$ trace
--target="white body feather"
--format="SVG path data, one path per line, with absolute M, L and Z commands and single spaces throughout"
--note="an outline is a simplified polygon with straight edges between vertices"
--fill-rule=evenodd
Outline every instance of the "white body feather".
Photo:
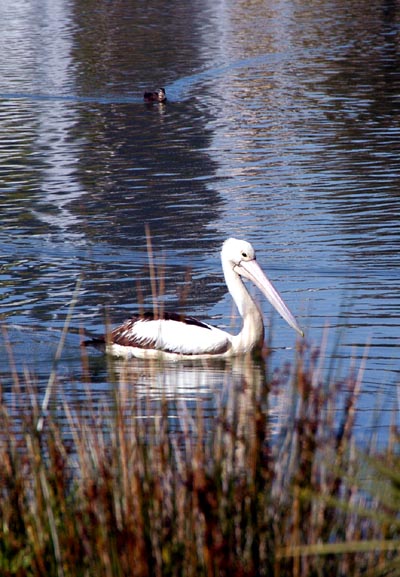
M 138 319 L 131 327 L 129 321 L 119 328 L 119 337 L 122 342 L 129 340 L 138 344 L 136 345 L 121 345 L 111 342 L 107 343 L 107 351 L 116 356 L 130 357 L 134 356 L 142 358 L 153 356 L 167 355 L 169 358 L 204 354 L 214 356 L 230 349 L 231 343 L 229 334 L 217 328 L 208 325 L 204 327 L 193 324 L 188 324 L 183 321 L 165 319 L 151 320 Z

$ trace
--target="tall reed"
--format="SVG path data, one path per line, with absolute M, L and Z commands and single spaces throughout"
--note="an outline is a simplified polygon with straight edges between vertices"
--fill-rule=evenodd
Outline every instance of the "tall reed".
M 0 406 L 0 574 L 4 576 L 114 577 L 225 576 L 397 575 L 400 571 L 398 556 L 399 532 L 400 467 L 397 453 L 398 433 L 394 428 L 387 450 L 378 455 L 365 455 L 355 442 L 353 427 L 357 398 L 362 380 L 362 368 L 339 384 L 324 380 L 318 351 L 300 347 L 294 367 L 277 371 L 269 383 L 263 377 L 265 370 L 251 360 L 243 366 L 241 386 L 229 390 L 211 419 L 200 400 L 194 410 L 183 401 L 177 401 L 177 419 L 171 419 L 168 398 L 146 399 L 147 415 L 143 413 L 143 400 L 137 393 L 138 366 L 129 364 L 109 369 L 115 377 L 112 406 L 93 400 L 89 379 L 83 401 L 73 405 L 54 378 L 48 409 L 44 415 L 33 375 L 16 375 L 12 393 L 3 391 Z M 276 432 L 269 410 L 270 392 L 278 387 L 291 391 L 286 420 Z M 226 364 L 228 378 L 233 366 Z M 345 394 L 346 402 L 337 402 Z

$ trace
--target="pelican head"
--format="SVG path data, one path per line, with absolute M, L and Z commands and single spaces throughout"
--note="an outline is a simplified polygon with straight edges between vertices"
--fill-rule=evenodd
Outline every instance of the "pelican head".
M 226 280 L 229 287 L 229 278 L 240 276 L 252 281 L 264 295 L 287 323 L 302 336 L 305 335 L 296 320 L 271 282 L 266 276 L 256 261 L 256 257 L 255 250 L 249 242 L 233 238 L 230 238 L 224 242 L 221 253 L 221 258 Z

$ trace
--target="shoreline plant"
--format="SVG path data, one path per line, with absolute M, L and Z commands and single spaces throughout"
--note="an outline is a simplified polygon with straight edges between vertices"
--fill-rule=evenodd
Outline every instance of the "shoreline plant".
M 23 577 L 51 576 L 64 577 L 207 577 L 247 577 L 400 575 L 400 490 L 399 431 L 393 426 L 385 449 L 369 450 L 357 446 L 354 431 L 357 399 L 362 381 L 363 364 L 338 384 L 324 379 L 318 350 L 299 345 L 294 366 L 275 372 L 270 382 L 265 379 L 265 367 L 250 359 L 244 362 L 240 385 L 226 391 L 211 417 L 200 400 L 191 408 L 184 400 L 175 399 L 175 419 L 170 418 L 171 397 L 143 400 L 137 393 L 138 366 L 131 362 L 117 366 L 110 360 L 109 372 L 113 382 L 113 406 L 93 401 L 90 379 L 90 359 L 82 358 L 87 377 L 86 390 L 79 403 L 72 403 L 59 385 L 55 366 L 45 412 L 33 375 L 15 373 L 12 391 L 0 391 L 0 575 Z M 269 411 L 271 390 L 284 386 L 291 391 L 286 421 L 277 432 Z M 226 362 L 225 371 L 233 370 Z

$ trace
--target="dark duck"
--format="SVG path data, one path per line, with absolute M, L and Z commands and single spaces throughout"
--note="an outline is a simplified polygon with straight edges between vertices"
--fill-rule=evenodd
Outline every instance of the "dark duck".
M 144 92 L 144 101 L 147 103 L 157 102 L 162 103 L 166 101 L 167 100 L 165 90 L 164 88 L 160 88 L 153 92 Z

